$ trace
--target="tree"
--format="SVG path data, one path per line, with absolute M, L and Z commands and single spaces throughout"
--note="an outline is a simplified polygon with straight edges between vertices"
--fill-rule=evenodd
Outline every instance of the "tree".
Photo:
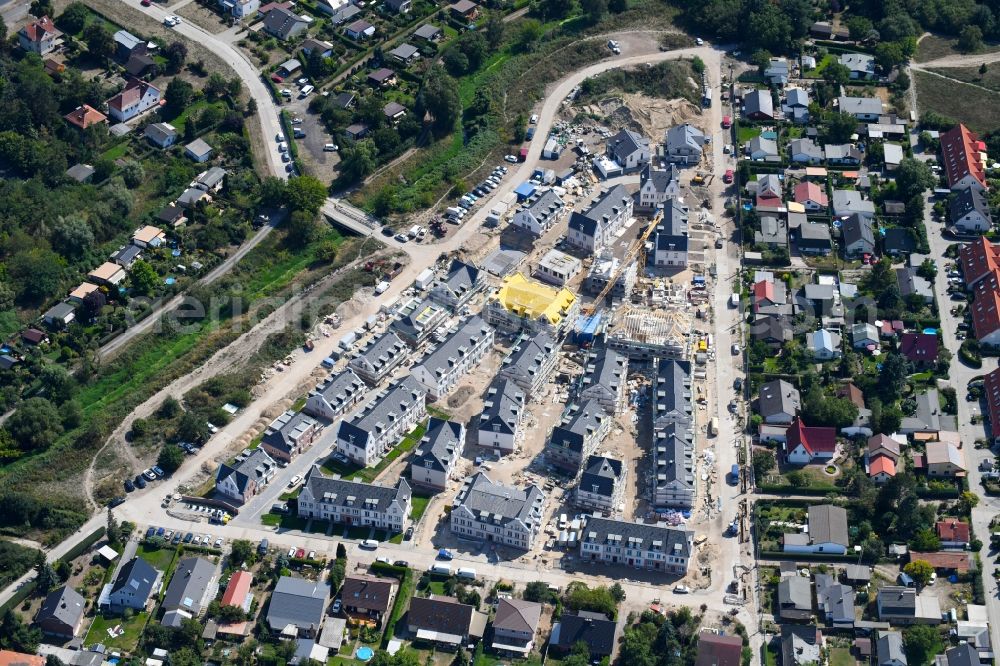
M 885 402 L 894 402 L 898 399 L 905 384 L 906 378 L 909 374 L 909 364 L 906 358 L 899 354 L 889 353 L 884 359 L 880 373 L 879 387 Z
M 94 243 L 94 235 L 89 223 L 78 213 L 69 213 L 65 216 L 61 215 L 52 223 L 50 241 L 54 249 L 67 259 L 72 261 L 81 259 L 92 250 Z
M 29 452 L 47 450 L 63 432 L 59 413 L 55 406 L 47 399 L 40 397 L 33 397 L 23 402 L 17 410 L 7 419 L 6 428 L 15 443 L 23 451 Z
M 336 550 L 336 559 L 347 559 L 347 551 L 345 546 L 342 542 L 338 542 Z
M 108 543 L 113 546 L 120 545 L 122 542 L 122 532 L 110 506 L 107 509 L 106 538 L 108 539 Z
M 503 44 L 504 28 L 502 13 L 494 11 L 489 13 L 483 30 L 486 40 L 488 48 L 492 51 L 496 51 Z
M 328 263 L 332 263 L 336 260 L 338 246 L 334 241 L 329 240 L 321 243 L 316 251 L 316 255 L 319 260 Z
M 763 449 L 754 450 L 752 457 L 752 465 L 755 477 L 759 482 L 772 470 L 776 467 L 776 462 L 774 454 L 771 451 Z
M 154 293 L 160 281 L 159 276 L 150 264 L 144 260 L 141 259 L 134 262 L 129 271 L 129 276 L 130 282 L 134 290 L 139 294 L 148 296 Z
M 287 224 L 287 241 L 291 246 L 300 248 L 307 245 L 316 239 L 319 233 L 319 227 L 316 221 L 315 215 L 302 210 L 297 210 L 292 213 Z
M 937 181 L 929 165 L 922 161 L 906 156 L 900 163 L 895 172 L 896 185 L 899 198 L 908 200 L 915 196 L 921 195 L 924 191 L 933 187 Z
M 236 661 L 239 666 L 253 666 L 256 660 L 256 650 L 257 646 L 256 642 L 251 638 L 242 643 L 238 649 L 236 657 Z
M 364 139 L 351 145 L 344 146 L 341 151 L 342 160 L 340 166 L 341 179 L 349 183 L 358 183 L 375 170 L 377 150 L 374 143 L 371 139 Z
M 284 203 L 286 194 L 286 180 L 273 176 L 268 176 L 263 179 L 260 185 L 260 192 L 261 204 L 265 206 L 274 207 L 280 206 Z
M 93 57 L 103 59 L 111 58 L 115 51 L 115 44 L 114 37 L 102 21 L 94 21 L 87 25 L 82 34 L 83 39 L 87 45 L 88 50 Z
M 982 30 L 979 26 L 970 24 L 963 27 L 959 34 L 957 45 L 960 50 L 967 53 L 972 53 L 983 49 L 983 34 Z
M 203 91 L 206 97 L 210 100 L 215 100 L 226 94 L 227 88 L 227 82 L 224 76 L 217 72 L 213 72 L 209 77 L 204 87 Z
M 777 5 L 764 4 L 759 11 L 754 12 L 749 16 L 747 35 L 752 47 L 766 49 L 772 52 L 783 52 L 791 45 L 792 29 L 790 17 L 784 14 Z
M 936 655 L 944 653 L 945 648 L 937 628 L 930 625 L 915 625 L 904 630 L 903 635 L 904 650 L 909 664 L 913 666 L 925 666 L 931 663 Z
M 532 13 L 537 15 L 544 21 L 555 20 L 565 18 L 573 8 L 573 0 L 535 0 L 532 4 Z
M 328 195 L 326 188 L 316 177 L 302 175 L 289 178 L 286 188 L 285 197 L 290 207 L 295 211 L 303 211 L 314 215 L 319 212 Z
M 44 561 L 36 566 L 36 592 L 42 596 L 48 595 L 46 594 L 59 583 L 58 575 L 52 565 Z
M 24 624 L 19 617 L 12 609 L 7 609 L 0 620 L 0 648 L 34 655 L 42 638 L 41 630 Z
M 519 22 L 520 26 L 516 35 L 513 41 L 514 49 L 520 52 L 529 52 L 533 50 L 544 34 L 544 30 L 540 21 L 530 18 L 526 18 Z
M 883 71 L 888 73 L 895 67 L 905 64 L 908 58 L 900 43 L 896 42 L 882 42 L 876 46 L 874 54 L 876 62 Z
M 145 179 L 145 174 L 143 166 L 139 161 L 132 159 L 127 159 L 121 164 L 119 173 L 127 187 L 133 189 L 139 186 Z
M 850 80 L 850 69 L 846 66 L 835 62 L 827 65 L 823 72 L 823 79 L 838 86 L 846 85 Z
M 180 114 L 190 103 L 194 95 L 194 90 L 192 85 L 188 82 L 182 79 L 175 77 L 168 84 L 166 90 L 166 96 L 167 100 L 164 110 L 168 118 L 173 118 Z
M 201 443 L 208 439 L 210 433 L 208 429 L 206 421 L 193 412 L 187 411 L 181 418 L 178 424 L 176 435 L 179 440 L 195 443 Z
M 622 13 L 628 10 L 628 0 L 609 0 L 608 4 L 608 8 L 611 13 L 618 14 Z
M 64 275 L 64 266 L 61 258 L 51 251 L 38 246 L 16 254 L 7 261 L 7 275 L 18 294 L 18 301 L 33 304 L 58 292 Z
M 598 23 L 608 13 L 608 4 L 607 0 L 580 0 L 581 9 L 591 23 Z
M 178 41 L 173 41 L 164 48 L 163 54 L 167 61 L 168 69 L 171 73 L 175 73 L 180 70 L 183 66 L 188 54 L 187 48 L 185 44 Z
M 930 582 L 934 569 L 927 561 L 918 559 L 910 562 L 904 566 L 903 571 L 914 579 L 920 587 L 927 585 Z
M 58 19 L 61 28 L 72 34 L 76 34 L 81 32 L 85 26 L 90 13 L 87 7 L 81 2 L 76 1 L 67 5 L 65 9 Z
M 910 545 L 916 552 L 936 552 L 940 547 L 940 539 L 935 532 L 929 529 L 924 529 L 915 533 Z
M 457 82 L 452 78 L 440 67 L 434 67 L 429 71 L 417 96 L 416 105 L 417 115 L 421 117 L 426 113 L 432 115 L 432 127 L 438 136 L 442 136 L 451 132 L 461 114 L 461 104 L 457 91 Z
M 247 540 L 238 539 L 233 541 L 231 545 L 231 550 L 229 558 L 233 566 L 237 567 L 249 561 L 252 561 L 255 551 L 253 544 Z
M 960 513 L 966 515 L 970 515 L 973 509 L 979 504 L 980 500 L 979 496 L 972 492 L 968 491 L 963 491 L 960 496 L 957 505 L 957 507 Z
M 184 458 L 184 454 L 182 449 L 178 446 L 171 444 L 163 446 L 158 455 L 157 463 L 168 475 L 174 472 L 182 465 Z
M 469 666 L 469 658 L 467 653 L 464 649 L 460 647 L 457 651 L 453 660 L 451 666 Z
M 827 114 L 824 125 L 824 129 L 828 142 L 837 144 L 846 143 L 855 132 L 857 128 L 857 121 L 855 117 L 849 113 L 843 112 Z
M 626 594 L 624 590 L 621 585 L 616 581 L 609 590 L 613 599 L 619 604 L 623 602 L 626 598 Z
M 54 655 L 50 654 L 45 657 L 46 659 L 45 666 L 65 666 L 64 662 Z
M 846 23 L 852 41 L 862 41 L 866 40 L 874 29 L 874 26 L 871 20 L 863 16 L 856 15 L 850 17 Z
M 988 67 L 987 63 L 983 62 L 980 66 L 978 72 L 981 79 L 988 71 Z

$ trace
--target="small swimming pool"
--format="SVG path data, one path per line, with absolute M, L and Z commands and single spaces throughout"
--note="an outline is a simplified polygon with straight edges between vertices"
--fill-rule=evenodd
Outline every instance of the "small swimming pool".
M 922 330 L 924 334 L 932 335 L 936 335 L 937 331 L 935 328 L 926 328 Z
M 164 281 L 166 285 L 171 285 L 175 284 L 176 280 L 174 277 L 166 277 Z
M 356 657 L 360 660 L 366 662 L 370 661 L 374 657 L 374 652 L 371 647 L 363 646 L 356 650 Z

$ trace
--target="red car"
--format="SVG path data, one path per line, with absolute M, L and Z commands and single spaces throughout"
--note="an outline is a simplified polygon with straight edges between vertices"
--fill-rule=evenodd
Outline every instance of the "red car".
M 730 128 L 732 124 L 730 116 L 726 115 L 727 116 L 723 116 L 722 123 L 722 127 L 727 129 Z
M 304 558 L 305 554 L 305 552 L 303 548 L 299 548 L 296 552 L 295 557 L 298 559 Z
M 145 7 L 149 7 L 152 3 L 151 0 L 141 0 L 140 4 Z
M 282 83 L 284 79 L 280 75 L 276 74 L 272 74 L 271 76 L 271 80 L 276 83 Z
M 732 183 L 734 178 L 734 172 L 732 169 L 728 169 L 725 173 L 723 179 L 725 183 Z

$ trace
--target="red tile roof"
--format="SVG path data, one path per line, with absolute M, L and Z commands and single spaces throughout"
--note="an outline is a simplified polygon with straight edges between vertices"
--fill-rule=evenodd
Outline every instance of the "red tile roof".
M 232 576 L 228 584 L 221 602 L 222 606 L 231 605 L 242 607 L 252 584 L 252 574 L 246 571 L 239 571 Z
M 33 655 L 7 650 L 0 650 L 0 666 L 44 666 L 46 663 L 46 658 L 44 657 Z
M 29 24 L 22 29 L 23 34 L 31 41 L 35 43 L 41 42 L 47 34 L 55 34 L 58 32 L 55 27 L 53 22 L 48 16 L 44 16 Z
M 980 340 L 1000 329 L 1000 292 L 993 290 L 983 290 L 977 292 L 971 308 L 973 327 L 976 338 Z
M 806 426 L 802 421 L 801 417 L 796 417 L 787 431 L 787 438 L 786 451 L 793 451 L 800 443 L 811 456 L 820 453 L 833 453 L 836 449 L 836 429 L 831 427 L 814 427 Z
M 708 632 L 703 632 L 698 635 L 696 666 L 740 666 L 742 653 L 742 639 L 737 636 L 722 636 Z
M 836 396 L 840 398 L 846 398 L 861 409 L 865 408 L 864 398 L 864 394 L 857 386 L 849 382 L 846 384 L 842 385 L 837 389 Z
M 959 252 L 959 262 L 967 285 L 971 286 L 990 273 L 1000 269 L 1000 245 L 991 244 L 985 237 L 982 236 L 976 240 L 961 246 Z
M 774 290 L 774 283 L 766 280 L 762 280 L 754 284 L 753 290 L 754 302 L 755 304 L 763 300 L 774 302 L 775 295 Z
M 901 336 L 900 345 L 900 352 L 911 361 L 915 363 L 929 363 L 937 361 L 938 353 L 938 340 L 936 335 L 925 333 L 905 333 Z
M 970 554 L 962 552 L 945 552 L 923 553 L 910 551 L 909 556 L 909 561 L 922 560 L 927 562 L 936 569 L 944 569 L 949 570 L 953 569 L 959 572 L 967 572 L 971 567 Z
M 943 162 L 949 185 L 950 187 L 970 174 L 986 188 L 985 172 L 979 149 L 981 143 L 977 135 L 961 124 L 941 135 L 940 140 Z
M 149 83 L 138 79 L 132 79 L 127 84 L 125 88 L 122 92 L 108 100 L 108 106 L 120 111 L 127 107 L 140 101 L 150 89 L 159 93 L 158 89 Z
M 87 104 L 84 104 L 63 117 L 70 123 L 82 129 L 86 129 L 93 125 L 102 123 L 107 121 L 107 117 L 102 113 Z
M 893 337 L 902 332 L 904 328 L 903 322 L 899 320 L 887 320 L 882 320 L 881 331 L 881 335 L 888 337 Z
M 971 534 L 969 523 L 959 521 L 955 519 L 936 522 L 936 531 L 939 538 L 943 541 L 965 543 L 969 543 Z
M 828 198 L 825 192 L 818 184 L 811 182 L 801 182 L 794 188 L 794 200 L 799 203 L 803 203 L 807 201 L 812 201 L 822 206 L 828 206 Z
M 889 476 L 895 476 L 896 472 L 896 463 L 890 456 L 884 455 L 878 455 L 869 462 L 869 475 L 873 477 L 881 473 L 885 473 Z
M 987 408 L 990 419 L 991 429 L 995 437 L 1000 430 L 1000 369 L 996 369 L 985 375 L 983 389 L 987 404 Z

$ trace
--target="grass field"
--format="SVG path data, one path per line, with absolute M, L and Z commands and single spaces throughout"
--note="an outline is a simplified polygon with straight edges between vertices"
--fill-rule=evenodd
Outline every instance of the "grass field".
M 957 41 L 956 39 L 933 35 L 928 35 L 919 42 L 917 53 L 915 58 L 916 62 L 924 62 L 955 55 L 967 55 L 957 49 Z M 1000 44 L 988 44 L 978 53 L 983 53 L 994 52 L 1000 49 Z
M 175 549 L 171 547 L 163 548 L 156 548 L 141 544 L 137 551 L 137 555 L 158 570 L 165 573 L 175 556 Z
M 148 612 L 141 612 L 134 615 L 130 620 L 126 621 L 121 617 L 113 616 L 106 617 L 101 615 L 96 616 L 84 641 L 86 645 L 101 643 L 108 648 L 126 651 L 131 651 L 136 648 L 139 638 L 148 618 Z M 113 638 L 108 634 L 107 630 L 121 624 L 124 633 Z
M 415 522 L 419 521 L 426 510 L 431 498 L 430 496 L 424 495 L 413 494 L 411 499 L 412 503 L 412 507 L 410 515 L 410 519 Z
M 830 656 L 829 660 L 830 666 L 856 666 L 857 662 L 848 648 L 839 647 L 830 649 Z
M 978 66 L 947 68 L 932 68 L 927 71 L 936 73 L 965 82 L 1000 91 L 1000 64 L 997 64 L 987 70 L 985 74 L 980 75 Z
M 1000 102 L 1000 94 L 987 91 L 956 81 L 945 79 L 929 73 L 919 71 L 914 73 L 917 87 L 917 100 L 920 113 L 932 111 L 966 124 L 975 131 L 983 133 L 995 129 L 1000 124 L 995 111 Z M 962 100 L 962 104 L 955 104 L 955 100 Z

